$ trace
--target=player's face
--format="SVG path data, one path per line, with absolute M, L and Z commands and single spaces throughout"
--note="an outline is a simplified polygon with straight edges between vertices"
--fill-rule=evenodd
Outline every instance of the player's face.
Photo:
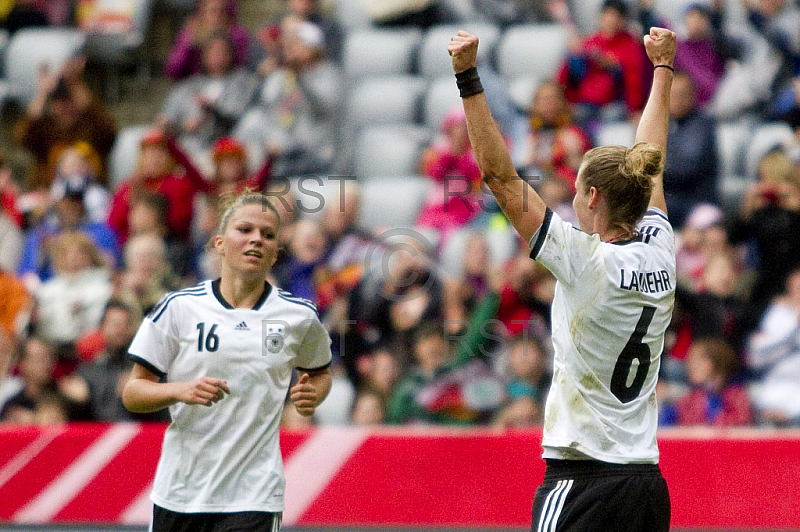
M 276 260 L 278 249 L 278 231 L 279 223 L 275 213 L 259 204 L 248 204 L 237 208 L 231 215 L 224 234 L 216 238 L 215 243 L 218 252 L 222 255 L 223 263 L 236 272 L 261 276 L 265 276 Z

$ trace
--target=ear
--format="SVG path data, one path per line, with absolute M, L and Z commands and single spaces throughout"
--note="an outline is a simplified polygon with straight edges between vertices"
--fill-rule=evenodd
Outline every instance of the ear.
M 216 235 L 213 239 L 214 247 L 217 253 L 221 255 L 224 255 L 224 247 L 223 249 L 224 240 L 222 236 L 220 235 Z
M 596 208 L 600 201 L 600 194 L 597 188 L 593 186 L 589 189 L 588 193 L 590 197 L 588 204 L 588 209 L 592 210 Z

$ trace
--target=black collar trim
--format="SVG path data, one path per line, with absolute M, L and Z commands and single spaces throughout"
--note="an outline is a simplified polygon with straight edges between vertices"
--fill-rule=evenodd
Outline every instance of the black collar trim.
M 212 281 L 211 285 L 213 294 L 222 306 L 227 309 L 235 309 L 230 303 L 226 301 L 221 292 L 220 288 L 221 282 L 221 278 L 217 278 L 216 280 Z M 272 287 L 269 282 L 265 281 L 264 284 L 264 290 L 258 301 L 253 305 L 252 310 L 259 310 L 264 304 L 271 293 Z

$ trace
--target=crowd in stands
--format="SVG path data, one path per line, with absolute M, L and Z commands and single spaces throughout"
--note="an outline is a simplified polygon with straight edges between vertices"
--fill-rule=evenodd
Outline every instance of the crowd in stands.
M 0 156 L 0 422 L 18 424 L 168 419 L 165 412 L 139 417 L 122 408 L 120 391 L 131 365 L 125 351 L 139 324 L 166 293 L 218 275 L 218 260 L 206 245 L 216 226 L 220 197 L 249 188 L 268 192 L 282 217 L 282 252 L 269 281 L 315 303 L 333 342 L 333 389 L 311 419 L 286 406 L 284 426 L 407 424 L 516 427 L 541 426 L 552 360 L 549 313 L 556 281 L 529 254 L 483 186 L 457 97 L 435 125 L 417 118 L 403 124 L 406 140 L 423 131 L 412 175 L 386 176 L 408 182 L 387 198 L 380 177 L 354 174 L 354 145 L 359 135 L 346 120 L 355 113 L 348 92 L 360 82 L 346 76 L 348 25 L 317 0 L 284 0 L 284 15 L 251 33 L 240 20 L 237 0 L 198 0 L 177 34 L 162 73 L 174 83 L 123 181 L 109 179 L 109 158 L 120 130 L 106 104 L 88 88 L 83 58 L 70 58 L 58 72 L 37 64 L 38 90 L 14 128 L 15 147 L 30 153 L 33 163 L 22 176 Z M 362 2 L 374 30 L 417 28 L 422 33 L 441 24 L 492 24 L 502 32 L 521 24 L 558 25 L 568 43 L 550 79 L 538 79 L 521 101 L 488 57 L 479 67 L 519 172 L 565 220 L 575 220 L 571 202 L 583 152 L 608 138 L 609 125 L 628 127 L 639 119 L 651 77 L 640 35 L 651 25 L 674 27 L 679 34 L 665 175 L 666 200 L 678 240 L 676 309 L 662 359 L 658 394 L 661 426 L 800 426 L 800 3 L 796 0 L 712 0 L 684 5 L 676 21 L 660 10 L 665 0 L 604 0 L 589 33 L 579 24 L 574 2 L 413 0 Z M 743 181 L 732 175 L 719 132 L 727 125 L 743 125 L 751 132 L 768 123 L 789 132 L 737 166 L 754 172 Z M 0 22 L 10 34 L 30 26 L 69 24 L 70 2 L 21 0 L 0 2 Z M 398 228 L 369 222 L 410 212 L 412 223 Z M 740 159 L 754 154 L 742 146 Z

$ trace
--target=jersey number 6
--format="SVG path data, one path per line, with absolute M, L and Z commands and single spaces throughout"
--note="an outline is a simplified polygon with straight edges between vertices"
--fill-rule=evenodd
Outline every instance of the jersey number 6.
M 656 308 L 649 306 L 644 306 L 640 317 L 634 331 L 619 356 L 616 363 L 612 377 L 610 390 L 623 403 L 627 403 L 635 399 L 641 391 L 649 370 L 651 353 L 648 346 L 642 341 L 653 318 Z M 630 372 L 634 360 L 639 361 L 635 376 L 629 387 L 627 384 Z

